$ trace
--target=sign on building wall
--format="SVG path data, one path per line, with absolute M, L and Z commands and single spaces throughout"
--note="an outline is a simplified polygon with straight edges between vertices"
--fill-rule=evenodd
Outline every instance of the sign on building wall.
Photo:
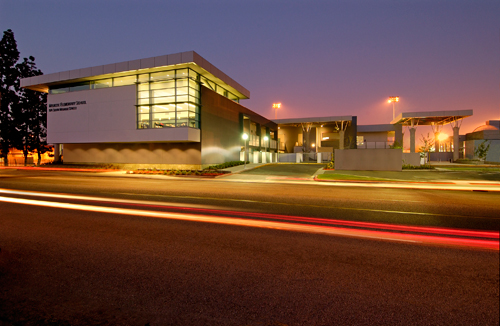
M 62 102 L 58 103 L 48 104 L 48 112 L 59 112 L 64 111 L 77 110 L 78 106 L 87 104 L 86 101 L 75 101 L 73 102 Z

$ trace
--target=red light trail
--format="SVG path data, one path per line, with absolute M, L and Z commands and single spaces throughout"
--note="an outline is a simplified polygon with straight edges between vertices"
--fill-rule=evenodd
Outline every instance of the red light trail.
M 449 228 L 412 226 L 321 218 L 248 212 L 224 210 L 207 208 L 175 206 L 169 203 L 164 205 L 154 202 L 61 194 L 20 191 L 0 189 L 0 193 L 29 196 L 46 197 L 56 199 L 68 199 L 91 202 L 113 203 L 118 205 L 176 210 L 181 212 L 169 212 L 163 211 L 101 206 L 26 199 L 0 196 L 0 201 L 21 204 L 106 213 L 129 215 L 223 224 L 253 227 L 278 229 L 291 231 L 306 232 L 384 240 L 433 244 L 449 246 L 471 247 L 484 249 L 499 250 L 499 231 L 462 230 Z

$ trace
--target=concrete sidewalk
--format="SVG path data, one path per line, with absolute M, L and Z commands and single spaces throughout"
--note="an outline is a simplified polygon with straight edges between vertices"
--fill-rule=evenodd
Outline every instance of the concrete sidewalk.
M 267 165 L 271 164 L 275 164 L 273 163 L 249 163 L 245 165 L 240 165 L 228 168 L 222 169 L 224 171 L 231 172 L 229 173 L 236 174 L 247 171 L 257 168 Z

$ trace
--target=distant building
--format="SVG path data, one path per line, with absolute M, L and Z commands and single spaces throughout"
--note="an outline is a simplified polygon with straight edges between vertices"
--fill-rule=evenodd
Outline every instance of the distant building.
M 483 142 L 487 140 L 490 145 L 490 147 L 485 160 L 487 162 L 500 162 L 500 120 L 488 120 L 485 124 L 478 127 L 471 133 L 465 134 L 465 152 L 466 158 L 471 159 L 475 158 L 475 148 Z

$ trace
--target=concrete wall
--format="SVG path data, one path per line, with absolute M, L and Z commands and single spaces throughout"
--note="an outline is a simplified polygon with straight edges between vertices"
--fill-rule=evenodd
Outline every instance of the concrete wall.
M 490 147 L 485 160 L 487 162 L 500 162 L 500 140 L 489 140 L 490 146 Z
M 243 115 L 247 116 L 251 121 L 259 124 L 263 128 L 268 128 L 277 132 L 277 125 L 243 106 L 203 86 L 201 88 L 201 160 L 202 164 L 217 164 L 229 161 L 239 160 L 241 150 L 244 145 L 242 138 L 243 131 L 240 120 Z
M 402 171 L 402 149 L 374 149 L 354 150 L 350 149 L 346 150 L 335 149 L 335 170 L 363 170 L 386 171 Z
M 388 124 L 383 124 L 379 125 L 363 125 L 357 126 L 357 136 L 364 136 L 365 141 L 372 142 L 387 142 L 390 135 L 394 137 L 394 141 L 399 143 L 401 145 L 403 144 L 402 131 L 402 125 L 398 124 L 394 125 Z
M 359 132 L 358 131 L 357 136 L 363 136 L 365 142 L 387 142 L 388 140 L 388 132 L 384 132 L 386 131 L 382 132 Z
M 300 127 L 286 126 L 280 126 L 280 128 L 278 131 L 278 137 L 280 141 L 284 143 L 286 153 L 294 153 L 294 151 L 295 145 L 298 140 L 298 136 L 302 131 Z
M 137 129 L 136 105 L 136 85 L 70 92 L 61 94 L 49 94 L 47 101 L 48 105 L 47 122 L 47 143 L 102 143 L 125 142 L 148 142 L 152 141 L 159 142 L 171 141 L 176 142 L 183 141 L 200 142 L 200 130 L 189 128 L 171 128 Z M 75 103 L 70 105 L 64 105 L 64 103 Z
M 487 162 L 500 162 L 500 140 L 493 139 L 488 141 L 490 147 L 485 160 Z M 485 139 L 480 140 L 467 140 L 465 143 L 466 158 L 471 159 L 476 158 L 474 154 L 475 148 L 479 146 Z
M 64 144 L 63 155 L 65 163 L 106 163 L 129 164 L 155 164 L 188 165 L 201 167 L 201 158 L 200 143 L 101 143 L 94 143 L 90 144 Z
M 420 153 L 402 153 L 402 156 L 403 164 L 408 164 L 414 166 L 420 166 L 421 159 L 420 158 Z
M 429 155 L 429 161 L 444 162 L 450 162 L 450 160 L 453 161 L 453 152 L 430 152 Z

